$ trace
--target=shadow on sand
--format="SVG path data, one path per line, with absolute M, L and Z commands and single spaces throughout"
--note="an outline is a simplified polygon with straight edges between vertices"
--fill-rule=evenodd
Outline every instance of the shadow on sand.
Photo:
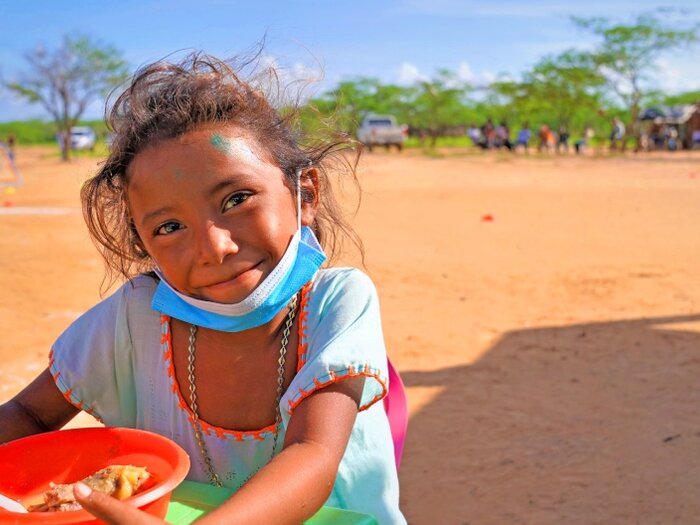
M 435 387 L 437 395 L 410 420 L 401 473 L 403 508 L 411 524 L 612 523 L 693 523 L 700 517 L 700 371 L 700 330 L 700 314 L 696 314 L 518 330 L 507 333 L 478 361 L 471 365 L 439 369 L 427 372 L 404 370 L 400 372 L 410 394 L 411 387 Z

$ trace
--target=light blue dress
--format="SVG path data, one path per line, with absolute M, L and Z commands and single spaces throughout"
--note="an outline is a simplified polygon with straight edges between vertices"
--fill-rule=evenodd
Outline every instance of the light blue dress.
M 343 378 L 357 375 L 365 377 L 360 409 L 330 497 L 326 504 L 373 515 L 382 524 L 404 524 L 405 520 L 399 509 L 398 483 L 389 424 L 381 402 L 387 391 L 387 364 L 377 294 L 372 281 L 359 270 L 348 268 L 322 269 L 303 291 L 300 313 L 297 373 L 281 400 L 282 428 L 276 445 L 280 450 L 289 420 L 296 406 L 308 395 Z M 169 318 L 152 309 L 151 302 L 157 283 L 153 278 L 143 275 L 133 279 L 78 319 L 61 335 L 52 348 L 50 368 L 58 387 L 70 402 L 111 426 L 139 428 L 164 435 L 179 443 L 190 455 L 192 467 L 187 479 L 207 483 L 208 476 L 193 430 L 194 417 L 177 382 L 173 369 Z M 239 431 L 217 427 L 200 420 L 214 468 L 226 486 L 236 489 L 269 461 L 272 450 L 275 424 L 256 431 Z

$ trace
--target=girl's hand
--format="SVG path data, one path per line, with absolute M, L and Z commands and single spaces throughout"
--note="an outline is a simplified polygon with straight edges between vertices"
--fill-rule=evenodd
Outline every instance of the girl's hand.
M 124 502 L 118 500 L 106 494 L 96 491 L 91 490 L 88 486 L 82 483 L 76 483 L 74 487 L 74 494 L 77 501 L 89 512 L 101 520 L 110 525 L 147 525 L 164 524 L 165 522 L 146 513 Z

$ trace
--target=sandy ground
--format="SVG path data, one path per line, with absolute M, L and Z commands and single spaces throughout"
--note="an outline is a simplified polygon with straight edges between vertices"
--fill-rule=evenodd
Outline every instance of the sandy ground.
M 403 511 L 411 524 L 526 524 L 695 523 L 700 515 L 700 387 L 700 235 L 700 154 L 604 158 L 532 158 L 469 154 L 432 158 L 412 153 L 367 155 L 360 170 L 365 192 L 355 224 L 366 244 L 366 269 L 379 287 L 388 351 L 406 383 L 410 406 L 410 425 L 401 473 Z M 47 348 L 68 323 L 98 299 L 103 267 L 86 234 L 78 206 L 78 186 L 95 169 L 95 159 L 81 159 L 66 165 L 39 148 L 19 151 L 19 166 L 27 182 L 14 194 L 1 193 L 0 226 L 0 402 L 10 397 L 46 364 Z M 61 215 L 25 214 L 21 207 L 60 207 Z

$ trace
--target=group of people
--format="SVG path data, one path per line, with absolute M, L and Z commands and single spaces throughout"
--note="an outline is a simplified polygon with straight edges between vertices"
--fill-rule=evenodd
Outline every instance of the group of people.
M 467 134 L 474 146 L 484 150 L 505 149 L 511 151 L 523 150 L 528 153 L 531 144 L 535 145 L 538 152 L 551 153 L 568 153 L 572 147 L 576 154 L 582 153 L 596 134 L 590 125 L 586 125 L 576 140 L 571 143 L 571 134 L 566 126 L 561 126 L 555 130 L 545 123 L 534 134 L 527 122 L 523 123 L 515 136 L 515 140 L 511 140 L 511 132 L 505 119 L 496 124 L 489 118 L 481 127 L 471 124 L 467 129 Z M 648 131 L 642 132 L 639 137 L 638 150 L 665 150 L 674 151 L 682 147 L 678 130 L 675 126 L 655 122 Z M 625 123 L 615 115 L 610 123 L 609 147 L 611 151 L 623 149 L 628 138 Z M 700 149 L 700 130 L 695 130 L 690 137 L 691 148 Z
M 505 119 L 496 125 L 489 119 L 480 127 L 472 123 L 467 129 L 467 134 L 475 146 L 484 150 L 503 149 L 514 151 L 521 149 L 528 153 L 532 141 L 536 138 L 537 152 L 544 152 L 569 153 L 571 135 L 565 126 L 560 126 L 557 131 L 552 130 L 549 125 L 543 124 L 539 129 L 535 137 L 528 123 L 523 123 L 516 136 L 515 141 L 511 141 L 511 132 Z M 586 126 L 581 135 L 573 144 L 574 151 L 581 154 L 594 135 L 592 126 Z
M 700 129 L 679 129 L 679 125 L 666 122 L 661 118 L 657 118 L 648 125 L 641 125 L 642 129 L 635 133 L 636 151 L 676 151 L 688 147 L 692 149 L 700 149 Z M 624 123 L 617 117 L 613 117 L 610 138 L 610 149 L 614 150 L 621 147 L 627 137 Z M 688 133 L 687 137 L 683 137 L 682 133 Z
M 657 150 L 675 151 L 683 148 L 682 139 L 676 126 L 671 125 L 664 123 L 657 119 L 651 123 L 649 127 L 641 133 L 640 140 L 640 149 L 647 151 Z M 700 130 L 693 130 L 690 135 L 690 149 L 700 149 Z

